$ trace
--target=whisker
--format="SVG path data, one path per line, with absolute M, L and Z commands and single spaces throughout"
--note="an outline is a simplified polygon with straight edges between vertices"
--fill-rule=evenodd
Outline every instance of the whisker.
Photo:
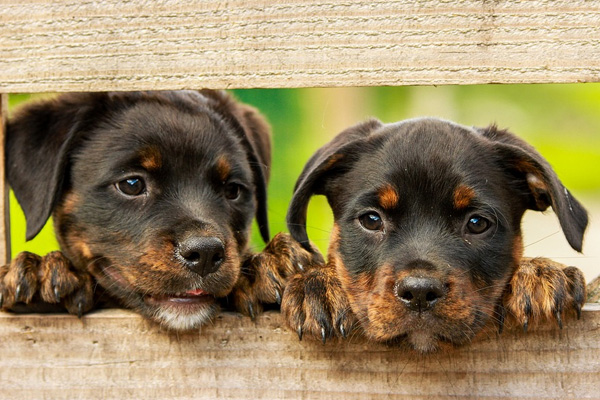
M 560 233 L 558 230 L 554 232 L 533 242 L 531 243 L 526 244 L 524 247 L 528 247 L 532 245 L 536 244 L 553 236 Z
M 476 289 L 471 291 L 470 293 L 477 293 L 483 290 L 497 288 L 503 288 L 507 285 L 506 284 L 502 284 L 498 283 L 500 284 L 495 284 L 486 286 L 481 288 Z
M 331 234 L 331 230 L 324 229 L 313 225 L 307 225 L 294 223 L 290 223 L 287 225 L 296 226 L 305 226 L 308 228 L 326 233 Z

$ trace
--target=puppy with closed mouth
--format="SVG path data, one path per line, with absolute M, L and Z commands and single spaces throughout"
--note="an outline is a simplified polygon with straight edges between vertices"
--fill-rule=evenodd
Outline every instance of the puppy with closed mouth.
M 17 309 L 20 305 L 59 304 L 78 316 L 93 308 L 100 298 L 113 300 L 170 329 L 182 330 L 196 328 L 217 314 L 222 299 L 228 298 L 241 311 L 253 315 L 260 310 L 261 302 L 274 302 L 280 299 L 286 277 L 294 271 L 295 255 L 302 256 L 303 250 L 293 245 L 286 235 L 277 235 L 261 255 L 252 255 L 248 248 L 251 223 L 255 216 L 264 242 L 269 240 L 266 191 L 270 165 L 270 128 L 257 110 L 237 102 L 223 91 L 188 91 L 97 93 L 68 94 L 24 106 L 7 124 L 6 167 L 8 180 L 26 215 L 28 239 L 34 238 L 51 214 L 61 250 L 42 257 L 25 251 L 0 269 L 0 302 L 4 309 Z M 284 244 L 288 251 L 284 254 L 275 250 Z M 254 269 L 258 260 L 261 271 Z
M 526 328 L 533 323 L 551 319 L 562 325 L 563 312 L 580 313 L 585 297 L 585 281 L 579 268 L 563 266 L 550 260 L 524 258 L 520 223 L 527 209 L 542 211 L 552 206 L 570 246 L 580 252 L 588 219 L 586 211 L 561 183 L 549 164 L 536 150 L 513 134 L 495 127 L 473 128 L 434 118 L 421 118 L 386 125 L 374 119 L 345 130 L 314 154 L 298 179 L 288 213 L 288 227 L 293 237 L 309 251 L 314 251 L 308 240 L 306 229 L 307 206 L 312 195 L 321 194 L 326 196 L 334 214 L 334 225 L 326 263 L 314 265 L 291 278 L 283 296 L 282 309 L 286 323 L 301 336 L 307 332 L 325 339 L 333 335 L 347 336 L 351 329 L 357 328 L 372 340 L 389 343 L 402 343 L 419 352 L 431 352 L 444 347 L 469 343 L 489 322 L 497 321 L 502 328 L 505 315 L 510 315 Z

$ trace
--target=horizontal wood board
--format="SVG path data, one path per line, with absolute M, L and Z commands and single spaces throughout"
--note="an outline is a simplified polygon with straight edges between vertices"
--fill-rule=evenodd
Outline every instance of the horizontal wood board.
M 568 82 L 600 82 L 600 1 L 574 0 L 555 1 L 471 0 L 456 2 L 440 0 L 410 1 L 406 0 L 286 1 L 233 0 L 229 1 L 185 0 L 80 1 L 0 0 L 0 93 L 202 88 L 306 87 Z
M 132 398 L 155 399 L 377 399 L 400 398 L 422 399 L 451 398 L 600 398 L 600 304 L 588 304 L 580 321 L 569 320 L 562 331 L 553 326 L 544 326 L 524 334 L 520 329 L 512 329 L 499 336 L 495 333 L 484 335 L 470 345 L 446 353 L 423 356 L 402 350 L 368 342 L 358 337 L 347 340 L 333 340 L 324 345 L 307 337 L 300 342 L 296 334 L 285 328 L 278 312 L 267 312 L 254 321 L 236 314 L 223 314 L 199 332 L 178 335 L 164 331 L 133 313 L 122 310 L 104 310 L 87 315 L 81 320 L 69 315 L 17 315 L 0 312 L 0 399 L 119 399 Z

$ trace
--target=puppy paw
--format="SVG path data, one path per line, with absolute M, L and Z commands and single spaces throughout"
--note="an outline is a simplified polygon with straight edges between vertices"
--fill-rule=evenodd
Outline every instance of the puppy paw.
M 279 232 L 269 243 L 262 252 L 251 256 L 242 264 L 242 274 L 233 291 L 233 297 L 237 310 L 254 318 L 262 309 L 262 304 L 281 304 L 283 293 L 289 277 L 310 265 L 314 262 L 315 255 L 306 250 L 288 234 Z
M 41 263 L 42 258 L 35 254 L 27 252 L 21 252 L 7 265 L 0 267 L 0 306 L 4 309 L 10 309 L 16 302 L 30 303 L 35 295 L 39 290 L 38 270 Z
M 554 320 L 562 330 L 563 324 L 563 315 L 572 312 L 580 318 L 582 308 L 586 298 L 586 290 L 584 276 L 578 268 L 564 265 L 545 258 L 527 258 L 522 260 L 510 281 L 508 290 L 503 300 L 504 313 L 508 312 L 525 331 L 530 325 Z
M 296 331 L 301 341 L 304 334 L 308 333 L 319 338 L 325 343 L 327 339 L 335 335 L 345 338 L 355 325 L 356 319 L 350 308 L 346 297 L 343 292 L 340 282 L 333 271 L 325 268 L 315 268 L 292 277 L 288 284 L 283 296 L 281 308 L 284 319 L 291 328 Z
M 54 251 L 43 257 L 27 252 L 21 252 L 7 265 L 0 267 L 0 308 L 5 309 L 10 309 L 17 303 L 29 304 L 39 300 L 46 303 L 56 304 L 61 302 L 71 314 L 81 315 L 93 307 L 93 287 L 90 275 L 73 270 L 70 262 L 60 251 Z

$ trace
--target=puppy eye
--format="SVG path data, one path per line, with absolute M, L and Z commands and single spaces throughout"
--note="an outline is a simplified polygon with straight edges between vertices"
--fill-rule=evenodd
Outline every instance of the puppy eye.
M 237 199 L 240 195 L 241 187 L 239 184 L 233 183 L 229 183 L 225 185 L 224 189 L 224 193 L 225 197 L 229 200 L 233 200 Z
M 379 214 L 375 212 L 369 212 L 364 214 L 359 217 L 359 222 L 365 229 L 373 231 L 383 230 L 383 221 Z
M 482 234 L 490 228 L 491 224 L 489 220 L 484 217 L 477 215 L 473 215 L 468 219 L 467 224 L 467 229 L 469 233 L 474 234 Z
M 122 193 L 128 196 L 137 196 L 142 194 L 146 192 L 146 187 L 145 183 L 143 179 L 139 177 L 131 177 L 118 182 L 116 185 L 117 189 Z

